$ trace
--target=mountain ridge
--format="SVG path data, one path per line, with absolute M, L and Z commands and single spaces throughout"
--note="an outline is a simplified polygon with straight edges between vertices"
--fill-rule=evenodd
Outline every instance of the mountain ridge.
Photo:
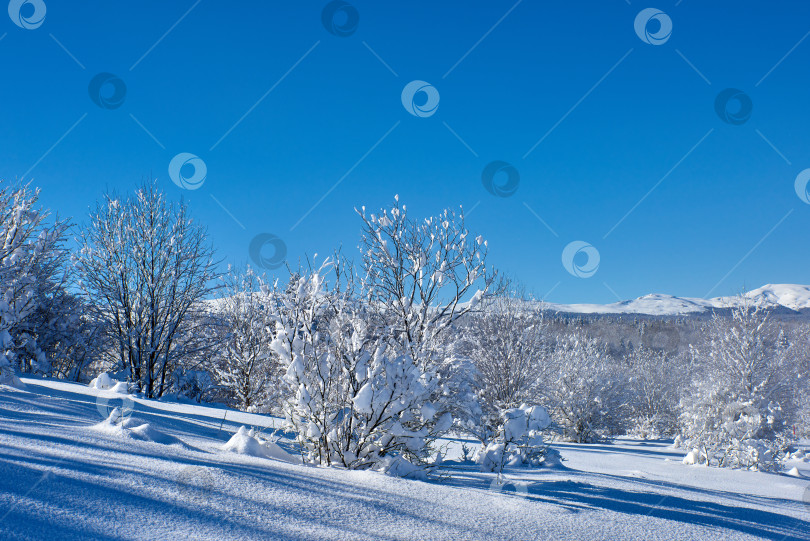
M 608 304 L 575 304 L 545 303 L 544 308 L 550 311 L 575 314 L 634 314 L 662 316 L 697 315 L 720 309 L 727 309 L 737 306 L 741 300 L 736 296 L 717 297 L 705 299 L 653 293 L 636 298 Z M 791 312 L 810 314 L 810 285 L 790 284 L 767 284 L 744 294 L 757 305 L 772 309 L 785 309 Z

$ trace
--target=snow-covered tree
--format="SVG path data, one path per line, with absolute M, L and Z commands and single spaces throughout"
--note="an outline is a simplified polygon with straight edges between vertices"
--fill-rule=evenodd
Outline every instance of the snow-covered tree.
M 706 347 L 694 349 L 697 366 L 692 387 L 682 399 L 681 432 L 678 443 L 690 452 L 689 461 L 704 464 L 767 470 L 778 469 L 779 452 L 783 450 L 790 435 L 788 424 L 796 413 L 798 364 L 789 343 L 773 323 L 767 310 L 742 294 L 731 309 L 731 316 L 714 315 L 707 330 L 708 334 Z
M 75 359 L 81 360 L 85 354 L 80 349 L 82 322 L 74 312 L 76 301 L 67 291 L 67 252 L 63 246 L 68 223 L 57 218 L 52 221 L 48 212 L 38 206 L 39 191 L 25 185 L 11 186 L 0 183 L 0 343 L 0 380 L 12 380 L 14 370 L 52 374 L 52 361 L 59 359 L 63 365 L 72 365 Z
M 805 325 L 792 332 L 790 339 L 790 353 L 796 364 L 796 375 L 795 386 L 798 390 L 796 399 L 797 413 L 794 422 L 796 436 L 810 439 L 810 326 Z
M 474 310 L 492 291 L 496 273 L 486 267 L 487 243 L 481 236 L 474 236 L 465 228 L 463 211 L 445 210 L 436 216 L 421 220 L 410 218 L 404 205 L 395 196 L 396 203 L 389 209 L 382 209 L 379 214 L 367 214 L 365 207 L 357 211 L 364 224 L 360 245 L 364 278 L 361 296 L 378 327 L 385 330 L 378 335 L 386 345 L 386 350 L 395 352 L 395 357 L 410 358 L 418 367 L 422 377 L 431 381 L 432 388 L 428 401 L 433 418 L 409 420 L 409 429 L 417 432 L 427 428 L 427 444 L 431 441 L 457 408 L 459 399 L 458 391 L 463 390 L 467 383 L 463 368 L 464 362 L 451 352 L 452 340 L 445 340 L 444 336 L 460 318 Z
M 246 411 L 267 411 L 275 405 L 281 392 L 281 373 L 277 355 L 273 355 L 270 344 L 274 338 L 276 298 L 261 277 L 257 276 L 252 268 L 248 267 L 242 274 L 231 270 L 224 278 L 224 296 L 215 302 L 215 313 L 220 322 L 218 329 L 222 337 L 214 355 L 213 368 L 217 381 L 226 391 L 237 408 Z
M 561 428 L 566 439 L 582 443 L 592 442 L 623 430 L 622 420 L 627 410 L 626 370 L 607 354 L 605 346 L 577 329 L 573 333 L 559 338 L 553 352 L 549 358 L 551 377 L 544 382 L 544 394 L 553 416 Z
M 101 353 L 103 328 L 104 322 L 95 319 L 85 299 L 69 291 L 63 286 L 46 296 L 45 300 L 26 321 L 26 332 L 36 337 L 36 345 L 45 357 L 45 362 L 31 363 L 28 368 L 36 367 L 47 375 L 77 381 L 88 378 L 91 364 L 98 360 Z
M 204 298 L 211 292 L 215 266 L 212 248 L 207 244 L 205 229 L 193 222 L 184 203 L 170 204 L 154 182 L 146 182 L 134 195 L 124 198 L 108 194 L 90 215 L 90 224 L 81 230 L 82 249 L 76 257 L 80 285 L 99 320 L 106 322 L 107 337 L 110 341 L 106 354 L 110 362 L 126 369 L 134 388 L 149 397 L 160 397 L 172 387 L 171 377 L 186 358 L 193 357 L 210 344 L 207 335 L 193 328 L 194 322 L 205 316 Z
M 630 352 L 625 360 L 629 365 L 629 379 L 628 383 L 629 399 L 629 428 L 634 435 L 645 439 L 667 437 L 674 435 L 678 431 L 677 416 L 677 409 L 682 390 L 687 381 L 688 375 L 679 357 L 672 357 L 664 350 L 653 350 L 642 346 Z
M 484 301 L 481 306 L 481 310 L 470 313 L 459 327 L 463 333 L 457 343 L 458 349 L 471 359 L 472 382 L 471 386 L 475 394 L 476 406 L 466 408 L 467 415 L 461 415 L 461 425 L 480 440 L 484 446 L 488 445 L 498 431 L 505 411 L 527 404 L 537 404 L 541 397 L 542 384 L 550 367 L 547 361 L 548 349 L 544 334 L 545 327 L 542 305 L 519 295 L 511 294 L 498 294 Z
M 289 387 L 283 406 L 287 425 L 296 432 L 305 460 L 330 465 L 332 457 L 328 444 L 321 435 L 331 428 L 335 411 L 332 401 L 337 392 L 340 370 L 329 356 L 325 334 L 321 332 L 321 326 L 328 316 L 335 293 L 326 290 L 325 275 L 330 271 L 330 263 L 327 259 L 316 271 L 292 273 L 286 290 L 267 291 L 266 295 L 276 297 L 278 310 L 273 339 L 270 346 L 287 370 L 284 378 Z
M 489 292 L 497 273 L 486 267 L 487 243 L 481 236 L 473 237 L 465 227 L 463 211 L 445 210 L 437 216 L 421 220 L 408 218 L 406 205 L 399 206 L 398 197 L 394 197 L 397 203 L 389 210 L 384 209 L 378 214 L 367 215 L 364 207 L 357 211 L 364 223 L 360 247 L 366 280 L 365 295 L 370 307 L 379 312 L 382 319 L 391 327 L 392 335 L 402 350 L 427 370 L 440 365 L 444 359 L 439 338 L 455 321 L 475 308 Z
M 804 385 L 801 389 L 797 398 L 798 410 L 795 428 L 796 436 L 806 439 L 810 439 L 810 390 Z

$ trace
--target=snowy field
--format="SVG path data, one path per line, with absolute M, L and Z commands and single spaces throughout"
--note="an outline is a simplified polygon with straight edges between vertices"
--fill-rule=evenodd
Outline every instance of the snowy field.
M 798 468 L 800 477 L 682 465 L 682 453 L 665 443 L 625 440 L 595 445 L 557 444 L 565 463 L 552 469 L 507 469 L 508 484 L 500 485 L 493 474 L 479 473 L 474 465 L 451 460 L 432 482 L 397 479 L 376 473 L 303 466 L 275 458 L 258 458 L 221 450 L 242 424 L 256 429 L 269 438 L 274 419 L 222 409 L 142 400 L 122 400 L 122 395 L 58 381 L 25 378 L 26 389 L 0 388 L 0 539 L 349 539 L 353 540 L 672 539 L 810 539 L 810 461 L 796 459 L 787 465 Z M 135 404 L 126 431 L 102 424 L 110 407 Z M 277 444 L 292 452 L 290 442 L 282 438 Z M 461 445 L 451 442 L 451 459 Z

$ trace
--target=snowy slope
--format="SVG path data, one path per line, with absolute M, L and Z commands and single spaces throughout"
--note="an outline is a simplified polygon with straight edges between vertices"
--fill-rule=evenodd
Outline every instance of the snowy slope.
M 221 449 L 242 424 L 272 427 L 274 419 L 219 409 L 148 401 L 68 383 L 25 378 L 26 390 L 0 389 L 0 539 L 179 539 L 392 540 L 687 539 L 810 539 L 810 462 L 796 462 L 805 478 L 684 466 L 679 453 L 664 444 L 621 440 L 615 445 L 558 445 L 566 465 L 552 469 L 508 469 L 505 484 L 467 464 L 449 462 L 445 477 L 433 482 L 403 480 L 372 473 L 303 466 L 272 458 L 254 458 Z M 128 408 L 129 424 L 148 423 L 153 430 L 180 440 L 176 444 L 154 443 L 95 428 L 111 406 Z M 290 442 L 281 439 L 277 444 L 291 451 Z
M 794 310 L 810 309 L 810 286 L 797 285 L 791 284 L 769 284 L 748 293 L 747 295 L 752 298 L 767 305 L 781 305 Z
M 683 315 L 709 312 L 714 309 L 729 308 L 739 301 L 734 297 L 718 297 L 710 299 L 689 298 L 662 294 L 650 294 L 636 299 L 601 305 L 597 304 L 565 304 L 545 303 L 549 310 L 566 313 L 599 314 L 635 314 L 658 315 Z M 756 303 L 771 308 L 780 308 L 800 312 L 806 310 L 810 311 L 810 286 L 789 284 L 769 284 L 746 293 Z

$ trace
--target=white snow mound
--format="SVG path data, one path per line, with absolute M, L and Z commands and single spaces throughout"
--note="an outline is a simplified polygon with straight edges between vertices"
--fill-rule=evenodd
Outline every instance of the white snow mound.
M 101 373 L 96 378 L 92 379 L 88 385 L 88 387 L 100 390 L 108 390 L 112 392 L 123 394 L 128 394 L 129 390 L 127 383 L 113 378 L 109 373 Z
M 427 475 L 423 468 L 416 466 L 400 455 L 395 456 L 389 456 L 385 457 L 376 465 L 375 469 L 380 472 L 394 477 L 422 480 L 427 480 Z
M 682 462 L 686 465 L 696 465 L 699 461 L 699 456 L 698 451 L 694 450 L 687 453 Z
M 178 444 L 184 447 L 188 447 L 183 441 L 171 435 L 164 433 L 148 424 L 129 417 L 122 416 L 121 408 L 115 407 L 111 412 L 108 418 L 101 422 L 91 427 L 91 429 L 104 433 L 116 435 L 137 440 L 157 443 L 165 445 L 173 445 Z
M 243 425 L 230 439 L 227 443 L 222 446 L 221 450 L 254 457 L 273 459 L 295 464 L 300 463 L 300 459 L 288 453 L 275 443 L 255 436 L 253 429 L 248 430 Z
M 112 392 L 123 394 L 128 394 L 129 390 L 128 389 L 128 384 L 125 382 L 116 382 L 109 390 Z
M 111 388 L 118 383 L 117 380 L 113 379 L 108 373 L 100 373 L 96 378 L 92 379 L 88 385 L 91 388 L 102 390 L 107 390 Z
M 4 385 L 15 389 L 24 390 L 27 386 L 10 370 L 4 371 L 0 370 L 0 385 Z

